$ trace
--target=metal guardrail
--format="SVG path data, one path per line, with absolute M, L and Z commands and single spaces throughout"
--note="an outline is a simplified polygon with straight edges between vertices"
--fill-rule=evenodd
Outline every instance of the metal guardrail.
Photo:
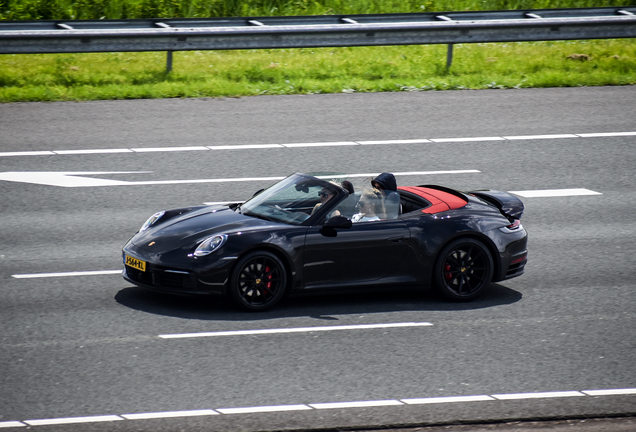
M 350 15 L 237 18 L 101 20 L 33 21 L 0 21 L 0 54 L 108 52 L 168 51 L 169 70 L 172 51 L 205 50 L 258 49 L 359 46 L 441 44 L 449 44 L 448 66 L 452 58 L 452 44 L 471 43 L 621 38 L 636 38 L 636 7 L 606 7 L 598 8 L 554 9 L 519 11 L 507 11 Z

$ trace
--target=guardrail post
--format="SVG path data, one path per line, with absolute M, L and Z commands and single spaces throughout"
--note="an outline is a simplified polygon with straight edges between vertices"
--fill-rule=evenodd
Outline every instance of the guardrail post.
M 168 51 L 167 52 L 166 73 L 167 74 L 171 72 L 172 70 L 173 56 L 173 52 L 174 51 L 170 50 Z
M 453 57 L 453 45 L 455 44 L 449 43 L 447 47 L 447 57 L 446 68 L 449 69 L 451 68 Z

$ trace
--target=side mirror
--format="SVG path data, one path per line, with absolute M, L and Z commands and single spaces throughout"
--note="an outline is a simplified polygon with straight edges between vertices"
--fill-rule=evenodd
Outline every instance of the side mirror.
M 326 237 L 336 237 L 337 233 L 336 229 L 347 229 L 352 227 L 352 221 L 344 216 L 335 216 L 326 221 L 326 222 L 320 230 L 321 234 Z

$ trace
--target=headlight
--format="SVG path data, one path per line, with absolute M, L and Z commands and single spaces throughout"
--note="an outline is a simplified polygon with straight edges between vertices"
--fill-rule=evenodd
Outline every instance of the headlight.
M 142 226 L 140 230 L 140 232 L 145 230 L 155 224 L 165 213 L 165 211 L 160 211 L 151 216 Z
M 205 239 L 196 249 L 193 256 L 204 256 L 209 254 L 220 248 L 225 242 L 227 239 L 227 234 L 218 235 Z

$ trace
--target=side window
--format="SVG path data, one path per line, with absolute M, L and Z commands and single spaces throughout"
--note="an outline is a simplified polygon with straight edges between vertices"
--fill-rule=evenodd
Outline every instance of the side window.
M 336 209 L 341 215 L 350 218 L 356 213 L 356 207 L 358 203 L 359 198 L 359 194 L 355 193 L 350 195 L 337 205 Z
M 431 206 L 432 204 L 423 198 L 415 199 L 402 195 L 400 201 L 402 208 L 402 213 L 404 214 L 423 209 Z
M 389 192 L 385 198 L 384 203 L 386 215 L 385 219 L 396 219 L 400 212 L 400 195 L 396 192 Z

